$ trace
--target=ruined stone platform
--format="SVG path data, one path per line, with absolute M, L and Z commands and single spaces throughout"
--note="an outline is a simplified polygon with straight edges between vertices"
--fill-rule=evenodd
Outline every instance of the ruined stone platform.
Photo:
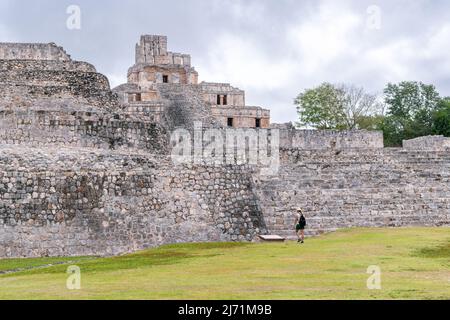
M 170 133 L 176 128 L 192 129 L 194 121 L 202 121 L 206 128 L 214 128 L 223 134 L 227 117 L 242 115 L 235 123 L 257 131 L 254 120 L 262 114 L 261 120 L 269 120 L 262 109 L 255 108 L 246 114 L 243 92 L 228 85 L 183 83 L 174 74 L 167 78 L 152 64 L 146 81 L 175 80 L 181 83 L 152 83 L 151 90 L 139 88 L 139 84 L 122 86 L 113 93 L 106 77 L 100 74 L 89 63 L 73 61 L 63 49 L 53 44 L 0 44 L 0 257 L 76 256 L 121 254 L 169 243 L 209 241 L 250 241 L 260 235 L 271 241 L 273 233 L 289 240 L 295 234 L 293 229 L 298 206 L 303 209 L 308 223 L 306 234 L 310 236 L 350 227 L 450 226 L 450 150 L 444 138 L 425 138 L 405 143 L 405 148 L 384 149 L 382 132 L 352 131 L 345 132 L 301 130 L 285 125 L 273 126 L 280 134 L 280 167 L 273 175 L 261 174 L 262 165 L 236 164 L 212 165 L 204 162 L 176 165 L 171 158 Z M 190 61 L 185 55 L 164 53 L 156 56 L 158 68 L 171 62 L 182 75 Z M 230 101 L 238 105 L 231 116 L 222 104 Z M 144 51 L 139 51 L 139 61 L 156 57 L 153 53 Z M 154 94 L 158 101 L 135 101 L 146 94 Z M 139 80 L 136 72 L 146 67 L 132 69 L 131 82 Z

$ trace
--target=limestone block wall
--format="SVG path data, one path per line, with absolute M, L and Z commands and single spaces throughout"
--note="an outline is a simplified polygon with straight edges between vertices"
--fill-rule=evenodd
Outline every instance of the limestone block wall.
M 403 141 L 403 148 L 413 150 L 435 150 L 437 151 L 441 150 L 450 149 L 450 138 L 442 136 L 429 136 L 425 137 L 421 137 L 409 140 Z
M 286 149 L 281 152 L 282 158 L 279 175 L 257 177 L 256 189 L 268 229 L 272 233 L 291 237 L 295 234 L 293 230 L 295 221 L 296 208 L 301 207 L 305 212 L 308 222 L 308 233 L 315 234 L 348 227 L 394 227 L 418 225 L 423 226 L 450 226 L 450 154 L 446 152 L 432 152 L 408 151 L 401 149 L 387 149 L 328 151 Z
M 5 110 L 0 110 L 0 143 L 39 147 L 51 146 L 55 147 L 74 146 L 78 147 L 101 148 L 107 150 L 112 149 L 129 148 L 145 150 L 146 152 L 167 153 L 168 143 L 168 137 L 165 129 L 155 122 L 143 122 L 136 119 L 128 119 L 124 114 L 108 114 L 100 113 L 95 110 L 76 111 L 76 109 L 70 110 L 54 106 L 55 110 L 40 110 L 30 109 L 21 111 Z
M 252 187 L 251 168 L 244 166 L 211 167 L 202 165 L 174 167 L 167 158 L 127 152 L 104 152 L 84 149 L 18 148 L 11 146 L 1 146 L 0 158 L 0 257 L 21 257 L 119 254 L 168 243 L 199 241 L 224 241 L 251 240 L 256 234 L 265 232 L 265 225 Z
M 135 56 L 136 60 L 136 64 L 141 63 L 155 63 L 154 58 L 160 56 L 167 57 L 167 36 L 155 35 L 142 35 L 140 38 L 140 42 L 136 46 L 136 52 Z
M 25 70 L 30 71 L 41 70 L 45 71 L 58 70 L 62 71 L 83 72 L 91 72 L 95 73 L 97 72 L 94 66 L 90 64 L 85 62 L 73 61 L 72 60 L 63 62 L 59 61 L 47 60 L 0 60 L 0 70 L 17 71 L 21 71 Z
M 198 73 L 193 68 L 177 65 L 151 65 L 139 64 L 129 68 L 127 78 L 129 83 L 138 84 L 144 91 L 152 88 L 154 84 L 159 84 L 164 83 L 163 76 L 167 76 L 167 83 L 182 84 L 197 84 L 198 80 Z
M 296 148 L 306 150 L 318 150 L 335 149 L 339 150 L 348 149 L 379 149 L 384 147 L 383 132 L 375 131 L 366 131 L 362 130 L 352 131 L 313 130 L 297 130 L 293 128 L 284 128 L 280 130 L 280 146 L 284 148 Z
M 227 106 L 244 107 L 245 105 L 245 91 L 233 87 L 229 84 L 225 83 L 215 83 L 201 82 L 200 86 L 203 93 L 203 98 L 209 105 L 213 106 L 217 106 L 217 95 L 227 95 Z
M 82 88 L 87 86 L 99 90 L 109 90 L 109 83 L 106 77 L 96 73 L 79 71 L 75 72 L 71 71 L 37 70 L 33 71 L 29 70 L 19 70 L 10 71 L 0 70 L 0 79 L 2 84 L 16 85 L 20 85 L 25 82 L 30 86 L 45 86 L 49 87 L 53 86 L 66 87 L 70 87 L 78 89 L 83 92 Z
M 217 120 L 225 129 L 228 125 L 228 119 L 231 118 L 233 119 L 233 126 L 239 128 L 256 128 L 256 119 L 260 119 L 260 128 L 270 128 L 270 111 L 263 109 L 259 107 L 249 107 L 239 108 L 223 106 L 212 106 L 211 109 L 212 113 Z
M 0 60 L 47 60 L 62 61 L 66 61 L 70 60 L 70 56 L 66 53 L 62 47 L 60 47 L 53 43 L 46 44 L 40 43 L 0 43 Z
M 119 104 L 117 96 L 111 92 L 108 79 L 105 76 L 98 73 L 88 64 L 69 61 L 53 61 L 49 62 L 43 61 L 25 61 L 15 60 L 7 61 L 0 61 L 0 94 L 2 98 L 0 101 L 0 106 L 8 106 L 19 109 L 24 106 L 30 106 L 37 101 L 46 100 L 51 104 L 55 103 L 59 99 L 63 99 L 70 100 L 74 103 L 85 104 L 89 104 L 104 110 L 117 110 Z
M 136 64 L 144 63 L 147 64 L 167 64 L 184 66 L 189 67 L 191 66 L 191 55 L 171 52 L 167 51 L 167 37 L 158 35 L 144 35 L 140 37 L 140 42 L 136 46 Z
M 141 103 L 136 102 L 130 103 L 124 105 L 123 113 L 127 115 L 132 119 L 138 119 L 141 121 L 147 121 L 157 123 L 161 123 L 162 119 L 161 118 L 164 112 L 166 105 L 160 102 L 145 102 Z

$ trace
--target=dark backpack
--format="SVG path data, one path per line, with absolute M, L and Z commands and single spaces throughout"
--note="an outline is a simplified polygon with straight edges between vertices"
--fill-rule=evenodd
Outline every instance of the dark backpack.
M 299 220 L 299 223 L 301 227 L 305 227 L 306 225 L 306 220 L 304 216 L 301 216 Z

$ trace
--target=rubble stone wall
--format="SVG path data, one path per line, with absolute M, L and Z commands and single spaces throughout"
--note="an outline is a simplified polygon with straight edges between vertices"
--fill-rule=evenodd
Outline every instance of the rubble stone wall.
M 62 108 L 59 110 L 26 110 L 22 111 L 0 110 L 0 143 L 39 147 L 44 147 L 50 145 L 54 147 L 62 147 L 66 146 L 108 149 L 128 148 L 141 149 L 150 152 L 167 154 L 168 145 L 168 137 L 164 128 L 156 123 L 142 122 L 127 119 L 124 115 L 99 113 L 95 111 L 69 111 Z
M 411 150 L 426 150 L 430 151 L 433 150 L 438 151 L 442 151 L 446 149 L 450 149 L 450 138 L 439 136 L 433 136 L 419 137 L 414 139 L 408 140 L 403 141 L 403 148 Z
M 53 43 L 43 44 L 45 43 L 0 43 L 0 60 L 45 60 L 62 61 L 66 61 L 70 60 L 70 56 L 66 53 L 62 47 L 57 46 Z
M 23 148 L 19 150 L 13 146 L 2 146 L 0 156 L 0 257 L 68 256 L 77 255 L 103 255 L 124 253 L 168 243 L 200 241 L 250 241 L 259 233 L 265 233 L 265 227 L 252 186 L 252 168 L 245 166 L 232 166 L 214 167 L 198 165 L 176 167 L 166 158 L 154 158 L 144 154 L 106 153 L 92 150 L 60 149 L 41 149 Z
M 303 207 L 308 221 L 308 233 L 315 234 L 348 227 L 446 226 L 450 225 L 450 157 L 448 149 L 440 149 L 442 138 L 421 139 L 405 143 L 405 149 L 384 149 L 382 132 L 352 131 L 348 132 L 297 130 L 287 124 L 280 127 L 280 168 L 274 175 L 262 175 L 258 166 L 197 163 L 177 165 L 171 159 L 170 133 L 179 127 L 192 132 L 195 122 L 201 122 L 204 130 L 222 128 L 209 103 L 204 98 L 205 90 L 199 85 L 156 84 L 154 90 L 160 100 L 155 106 L 142 101 L 120 104 L 117 95 L 111 91 L 106 77 L 98 73 L 91 64 L 72 61 L 62 49 L 52 44 L 32 45 L 0 44 L 0 257 L 23 257 L 121 254 L 167 243 L 202 241 L 250 241 L 259 234 L 272 233 L 290 237 L 293 233 L 296 207 Z M 150 37 L 142 39 L 151 55 L 166 55 L 165 37 Z M 124 93 L 140 94 L 138 88 L 121 86 L 117 90 L 125 100 Z
M 280 129 L 280 146 L 284 148 L 296 148 L 305 150 L 348 149 L 379 149 L 384 147 L 383 135 L 382 132 L 376 131 L 369 131 L 359 130 L 353 131 L 311 130 L 297 130 L 293 128 Z

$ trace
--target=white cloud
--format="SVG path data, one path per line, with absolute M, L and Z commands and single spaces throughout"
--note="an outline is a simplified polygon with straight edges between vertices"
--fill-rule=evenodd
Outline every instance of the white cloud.
M 343 7 L 341 2 L 335 3 L 326 2 L 320 4 L 316 14 L 310 16 L 310 19 L 289 27 L 286 33 L 287 41 L 290 45 L 292 53 L 301 66 L 304 73 L 310 74 L 321 70 L 334 61 L 341 55 L 355 55 L 358 51 L 358 46 L 354 44 L 358 34 L 364 27 L 364 21 L 362 16 L 354 13 L 348 8 Z
M 230 82 L 235 85 L 244 87 L 248 89 L 255 88 L 262 90 L 272 90 L 280 87 L 284 85 L 286 80 L 292 78 L 292 66 L 289 60 L 285 60 L 281 57 L 273 56 L 251 38 L 242 37 L 238 35 L 234 35 L 225 33 L 215 38 L 209 47 L 207 59 L 200 71 L 201 80 L 212 81 Z
M 2 21 L 4 20 L 2 16 L 8 13 L 8 8 L 12 1 L 8 0 L 1 0 L 0 3 L 0 42 L 17 42 L 17 39 L 15 39 L 12 30 L 5 25 Z
M 113 88 L 117 87 L 118 86 L 127 82 L 126 76 L 125 75 L 111 74 L 107 74 L 108 79 L 110 83 L 110 87 Z
M 441 73 L 444 73 L 448 76 L 450 72 L 450 60 L 449 56 L 450 48 L 450 23 L 446 23 L 432 33 L 429 37 L 428 43 L 424 50 L 424 57 L 429 60 L 434 60 L 439 61 L 439 69 Z
M 16 42 L 14 38 L 11 33 L 11 31 L 7 29 L 7 27 L 1 24 L 0 25 L 0 42 Z
M 435 84 L 443 95 L 450 95 L 450 41 L 450 1 L 422 1 L 320 0 L 190 0 L 188 5 L 181 5 L 179 0 L 156 1 L 136 0 L 134 6 L 123 6 L 119 0 L 111 0 L 108 9 L 98 1 L 76 0 L 86 11 L 86 33 L 68 33 L 64 25 L 65 12 L 57 2 L 52 1 L 0 0 L 0 41 L 53 41 L 64 46 L 75 57 L 91 62 L 102 72 L 108 75 L 113 87 L 125 81 L 127 68 L 132 64 L 133 44 L 142 33 L 161 33 L 169 36 L 169 49 L 192 54 L 194 65 L 200 73 L 200 80 L 226 82 L 247 91 L 247 104 L 271 108 L 274 122 L 297 120 L 293 100 L 298 93 L 324 81 L 354 83 L 374 92 L 381 92 L 387 83 L 405 80 L 418 80 Z M 381 29 L 367 29 L 368 7 L 374 3 L 381 8 Z M 115 35 L 105 39 L 104 34 Z M 90 23 L 90 16 L 96 23 Z M 38 9 L 42 14 L 36 15 Z

